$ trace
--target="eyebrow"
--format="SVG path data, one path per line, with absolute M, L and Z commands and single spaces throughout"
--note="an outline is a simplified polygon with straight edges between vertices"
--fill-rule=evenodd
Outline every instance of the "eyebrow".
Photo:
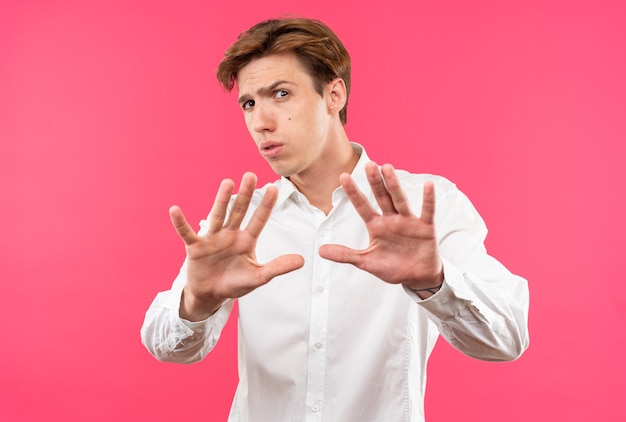
M 256 92 L 258 96 L 266 96 L 270 94 L 279 86 L 283 84 L 291 84 L 291 82 L 284 80 L 280 80 L 275 82 L 268 86 L 259 88 Z M 242 94 L 238 99 L 238 104 L 242 104 L 246 102 L 251 99 L 250 95 L 246 94 Z

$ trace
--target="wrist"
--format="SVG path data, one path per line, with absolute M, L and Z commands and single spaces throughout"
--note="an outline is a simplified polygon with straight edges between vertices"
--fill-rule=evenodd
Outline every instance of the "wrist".
M 422 299 L 426 299 L 434 295 L 441 290 L 441 289 L 443 285 L 443 281 L 439 284 L 434 286 L 415 289 L 408 287 L 408 288 Z
M 426 299 L 434 295 L 441 290 L 444 283 L 444 274 L 442 269 L 435 278 L 428 280 L 422 280 L 418 282 L 405 285 L 408 289 L 417 295 L 422 299 Z
M 205 320 L 214 314 L 222 305 L 223 301 L 207 299 L 202 299 L 195 296 L 184 289 L 183 290 L 181 297 L 179 312 L 179 316 L 184 319 L 192 322 L 196 322 Z

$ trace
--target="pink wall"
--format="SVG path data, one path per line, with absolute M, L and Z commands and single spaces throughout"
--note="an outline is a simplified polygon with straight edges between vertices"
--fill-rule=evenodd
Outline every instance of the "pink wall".
M 205 217 L 221 177 L 239 178 L 244 170 L 255 170 L 263 183 L 274 178 L 249 141 L 234 96 L 223 93 L 212 76 L 224 50 L 239 32 L 261 19 L 289 12 L 323 19 L 343 38 L 355 61 L 348 131 L 352 139 L 365 145 L 371 157 L 416 172 L 433 172 L 447 176 L 469 195 L 490 226 L 489 250 L 509 267 L 529 279 L 531 291 L 531 347 L 521 360 L 501 365 L 473 361 L 440 342 L 431 361 L 426 408 L 430 421 L 618 421 L 626 415 L 623 352 L 626 341 L 626 278 L 621 266 L 625 249 L 624 193 L 626 145 L 626 9 L 620 1 L 419 1 L 393 2 L 281 1 L 263 2 L 244 0 L 232 3 L 103 0 L 99 1 L 2 1 L 0 14 L 0 420 L 127 421 L 224 420 L 236 383 L 236 343 L 233 320 L 213 356 L 194 366 L 163 364 L 150 357 L 138 340 L 143 314 L 157 291 L 169 288 L 185 253 L 169 223 L 167 208 L 174 203 L 181 205 L 193 223 Z

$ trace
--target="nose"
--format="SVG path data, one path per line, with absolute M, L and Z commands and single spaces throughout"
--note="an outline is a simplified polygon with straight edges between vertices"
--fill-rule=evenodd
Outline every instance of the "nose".
M 275 120 L 273 114 L 267 106 L 263 106 L 257 102 L 252 113 L 252 129 L 257 132 L 271 132 L 275 130 Z

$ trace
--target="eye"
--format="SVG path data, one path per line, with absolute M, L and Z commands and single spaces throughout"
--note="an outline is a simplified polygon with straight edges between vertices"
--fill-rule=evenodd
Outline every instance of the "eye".
M 244 102 L 243 101 L 242 106 L 243 110 L 250 110 L 255 104 L 254 100 L 248 100 Z
M 275 98 L 279 99 L 287 97 L 289 94 L 290 93 L 286 90 L 277 90 L 275 94 Z

